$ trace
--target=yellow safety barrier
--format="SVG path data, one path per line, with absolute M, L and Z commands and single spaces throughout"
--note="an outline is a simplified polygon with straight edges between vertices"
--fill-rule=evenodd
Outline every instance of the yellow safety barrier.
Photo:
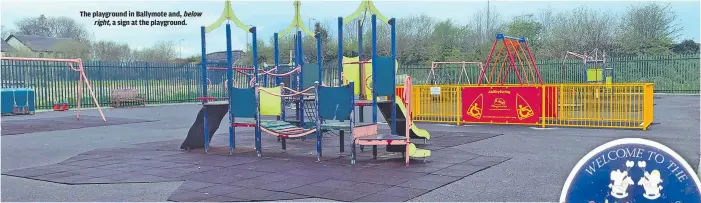
M 534 113 L 541 118 L 538 123 L 532 123 L 542 127 L 553 126 L 574 127 L 611 128 L 646 129 L 651 125 L 654 119 L 654 85 L 649 83 L 642 84 L 554 84 L 525 86 L 521 85 L 510 85 L 506 87 L 528 87 L 537 88 L 542 98 L 535 104 L 531 103 L 530 105 L 541 105 L 540 111 Z M 412 117 L 418 122 L 424 122 L 447 123 L 459 125 L 464 122 L 462 116 L 463 109 L 462 88 L 483 88 L 487 86 L 463 85 L 417 85 L 412 87 L 412 94 L 416 95 L 412 100 Z

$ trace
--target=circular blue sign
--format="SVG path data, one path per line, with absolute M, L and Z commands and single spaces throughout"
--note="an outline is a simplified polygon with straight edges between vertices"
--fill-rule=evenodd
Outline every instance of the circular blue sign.
M 635 138 L 626 138 L 609 142 L 591 151 L 579 161 L 567 178 L 560 197 L 560 202 L 577 203 L 597 203 L 636 202 L 697 203 L 701 202 L 701 184 L 696 174 L 686 161 L 681 158 L 677 153 L 665 146 L 653 141 Z

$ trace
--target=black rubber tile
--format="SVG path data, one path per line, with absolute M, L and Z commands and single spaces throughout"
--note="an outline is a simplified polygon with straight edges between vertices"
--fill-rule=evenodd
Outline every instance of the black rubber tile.
M 247 188 L 236 186 L 225 185 L 219 184 L 215 184 L 213 185 L 205 188 L 201 188 L 194 191 L 201 192 L 203 192 L 218 195 L 225 195 L 238 192 L 239 191 L 246 189 Z
M 92 179 L 96 177 L 92 177 L 83 175 L 73 175 L 75 176 L 70 176 L 53 179 L 52 182 L 54 182 L 66 184 L 75 184 L 83 182 L 89 179 Z
M 142 170 L 144 171 L 139 171 L 139 173 L 167 178 L 172 179 L 181 179 L 181 177 L 193 174 L 192 172 L 179 170 L 175 169 L 151 168 L 153 169 Z
M 289 178 L 289 176 L 280 174 L 268 174 L 270 175 L 265 175 L 244 180 L 231 182 L 226 184 L 228 184 L 238 186 L 249 187 L 253 187 L 261 185 L 263 185 L 275 182 L 285 180 Z
M 180 186 L 178 189 L 181 190 L 186 190 L 195 191 L 204 188 L 212 186 L 217 185 L 217 184 L 203 182 L 195 181 L 184 181 Z
M 92 178 L 84 180 L 83 180 L 79 182 L 75 183 L 78 184 L 113 184 L 114 182 L 114 181 L 109 179 L 103 178 Z
M 118 164 L 114 164 L 103 166 L 96 167 L 94 168 L 106 170 L 111 170 L 125 172 L 130 172 L 140 170 L 138 171 L 149 169 L 151 168 L 149 167 L 137 165 L 132 165 L 128 163 L 120 163 Z
M 412 162 L 409 167 L 399 166 L 394 168 L 393 170 L 400 171 L 414 172 L 427 173 L 431 173 L 454 165 L 450 163 L 432 162 L 423 163 L 419 161 L 413 161 L 412 159 Z
M 418 178 L 414 180 L 426 181 L 439 183 L 446 184 L 456 181 L 463 178 L 464 177 L 460 177 L 441 175 L 434 174 L 430 174 Z
M 244 202 L 248 200 L 240 199 L 239 199 L 231 197 L 224 195 L 219 195 L 221 196 L 216 196 L 206 199 L 203 200 L 203 202 Z
M 403 202 L 412 199 L 412 197 L 407 197 L 395 196 L 383 194 L 371 194 L 358 199 L 353 200 L 356 202 Z
M 370 193 L 362 192 L 347 190 L 334 190 L 323 194 L 317 197 L 339 201 L 344 201 L 349 202 L 363 197 L 372 194 Z
M 129 177 L 131 178 L 124 179 L 124 182 L 137 183 L 146 183 L 165 182 L 172 181 L 173 179 L 156 176 L 151 175 L 139 174 L 140 175 L 136 175 Z
M 182 202 L 197 202 L 212 198 L 213 198 L 220 195 L 208 194 L 203 192 L 199 192 L 187 190 L 182 190 L 178 189 L 171 194 L 167 200 L 169 201 Z
M 154 120 L 131 119 L 111 117 L 105 122 L 100 117 L 90 116 L 81 116 L 79 121 L 73 116 L 65 116 L 67 117 L 43 118 L 20 120 L 15 120 L 3 121 L 2 126 L 3 129 L 2 136 L 31 133 L 53 131 L 94 127 L 108 126 L 113 125 L 119 125 L 135 123 L 151 122 Z
M 340 180 L 336 180 L 330 179 L 332 180 L 327 180 L 311 184 L 311 186 L 323 187 L 327 188 L 346 189 L 350 189 L 348 188 L 354 185 L 358 183 L 356 182 Z
M 432 182 L 428 181 L 418 180 L 411 180 L 406 182 L 399 185 L 398 186 L 402 187 L 419 189 L 428 190 L 430 191 L 441 187 L 447 184 L 447 183 Z
M 489 167 L 485 166 L 474 166 L 474 168 L 470 169 L 466 168 L 462 169 L 450 169 L 452 168 L 443 169 L 433 173 L 431 174 L 440 175 L 450 176 L 461 177 L 465 177 L 471 175 L 487 168 Z
M 268 196 L 261 198 L 255 200 L 258 201 L 267 201 L 286 200 L 291 200 L 298 199 L 309 198 L 309 196 L 302 195 L 289 193 L 285 192 L 274 192 L 274 193 Z
M 283 180 L 266 184 L 265 185 L 253 186 L 255 188 L 273 191 L 287 191 L 291 189 L 311 184 L 315 182 L 315 180 L 308 180 L 302 179 L 296 178 L 298 179 L 288 180 Z
M 45 175 L 55 173 L 70 171 L 81 169 L 82 167 L 75 166 L 71 166 L 56 164 L 52 164 L 54 165 L 50 165 L 30 168 L 22 169 L 15 170 L 3 173 L 4 175 L 8 175 L 22 177 L 33 177 Z
M 111 170 L 107 170 L 99 168 L 87 168 L 83 169 L 75 170 L 73 172 L 83 175 L 97 178 L 110 176 L 120 174 L 126 172 L 121 171 Z
M 407 188 L 403 187 L 395 186 L 376 193 L 375 194 L 392 196 L 401 197 L 408 197 L 411 199 L 426 193 L 430 190 L 411 188 Z
M 465 162 L 464 163 L 464 164 L 482 166 L 491 166 L 496 165 L 505 161 L 509 160 L 511 158 L 502 157 L 482 156 L 481 156 L 474 159 L 471 159 Z
M 303 195 L 314 196 L 318 197 L 324 194 L 334 190 L 339 190 L 335 188 L 333 188 L 321 187 L 309 185 L 299 187 L 295 188 L 285 191 L 288 192 Z
M 43 175 L 33 177 L 33 179 L 49 181 L 54 182 L 58 182 L 55 180 L 62 178 L 78 175 L 80 174 L 73 172 L 67 171 L 65 172 L 54 173 Z
M 248 200 L 246 201 L 255 200 L 259 200 L 279 193 L 272 191 L 265 190 L 252 188 L 248 188 L 246 189 L 237 191 L 236 193 L 227 194 L 227 196 L 239 199 Z
M 392 187 L 391 185 L 379 184 L 369 183 L 365 183 L 359 182 L 361 183 L 356 183 L 346 189 L 359 192 L 369 193 L 373 193 L 381 191 L 386 189 Z
M 90 159 L 86 160 L 84 160 L 66 163 L 62 163 L 65 165 L 76 166 L 87 168 L 97 167 L 102 166 L 120 163 L 124 163 L 121 161 L 102 161 Z

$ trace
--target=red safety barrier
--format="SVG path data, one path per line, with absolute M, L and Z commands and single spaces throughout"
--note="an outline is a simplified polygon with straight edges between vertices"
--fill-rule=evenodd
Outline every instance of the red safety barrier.
M 558 113 L 558 97 L 559 92 L 558 91 L 558 87 L 554 86 L 549 86 L 545 88 L 545 98 L 546 102 L 545 111 L 545 116 L 549 118 L 556 118 Z
M 478 87 L 466 87 L 462 89 L 462 116 L 464 122 L 481 123 L 508 123 L 531 124 L 538 124 L 542 113 L 542 91 L 541 87 Z

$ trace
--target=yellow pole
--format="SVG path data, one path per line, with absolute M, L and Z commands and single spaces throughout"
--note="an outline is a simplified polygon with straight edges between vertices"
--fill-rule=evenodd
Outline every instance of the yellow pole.
M 541 101 L 542 99 L 541 108 L 541 127 L 544 128 L 545 128 L 545 124 L 546 120 L 547 120 L 545 116 L 546 116 L 546 90 L 545 85 L 541 85 L 541 89 L 542 96 Z

